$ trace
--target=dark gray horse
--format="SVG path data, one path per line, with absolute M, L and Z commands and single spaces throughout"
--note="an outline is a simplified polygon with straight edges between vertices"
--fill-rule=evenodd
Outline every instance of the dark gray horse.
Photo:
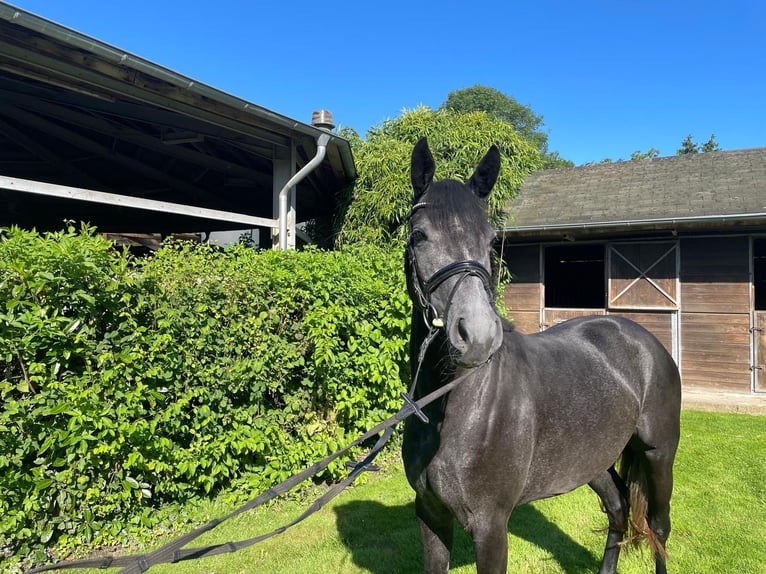
M 433 181 L 435 163 L 424 138 L 413 148 L 411 172 L 414 195 L 406 260 L 408 286 L 413 303 L 411 350 L 414 378 L 420 353 L 423 359 L 416 386 L 415 399 L 461 376 L 465 379 L 445 396 L 424 409 L 427 421 L 410 416 L 404 432 L 403 459 L 408 479 L 416 494 L 416 510 L 420 523 L 426 573 L 448 572 L 455 518 L 473 538 L 479 574 L 507 572 L 507 525 L 514 507 L 538 499 L 561 494 L 587 483 L 602 500 L 610 524 L 600 574 L 615 574 L 621 545 L 640 534 L 652 544 L 657 573 L 665 573 L 665 543 L 670 532 L 669 506 L 673 484 L 673 463 L 679 439 L 680 381 L 675 362 L 656 338 L 636 323 L 612 315 L 566 321 L 539 334 L 523 335 L 496 314 L 490 275 L 490 252 L 496 234 L 486 219 L 484 203 L 496 181 L 500 165 L 500 152 L 493 145 L 466 184 L 451 180 Z M 614 467 L 621 458 L 620 472 Z

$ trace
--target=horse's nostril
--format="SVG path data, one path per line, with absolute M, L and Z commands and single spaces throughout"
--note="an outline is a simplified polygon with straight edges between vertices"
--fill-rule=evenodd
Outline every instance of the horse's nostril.
M 458 334 L 460 338 L 463 343 L 469 343 L 469 334 L 466 328 L 465 322 L 462 318 L 458 320 Z

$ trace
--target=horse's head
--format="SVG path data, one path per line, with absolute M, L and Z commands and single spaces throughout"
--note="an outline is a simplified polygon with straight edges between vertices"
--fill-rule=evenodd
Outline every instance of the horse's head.
M 490 193 L 499 173 L 500 155 L 497 147 L 492 146 L 466 184 L 451 179 L 434 181 L 435 162 L 424 137 L 414 147 L 411 163 L 411 176 L 414 193 L 413 206 L 409 216 L 410 233 L 407 249 L 408 288 L 414 304 L 421 309 L 431 326 L 444 329 L 450 345 L 450 354 L 456 363 L 463 366 L 475 366 L 485 363 L 502 344 L 502 325 L 494 307 L 494 287 L 491 280 L 491 263 L 490 254 L 496 235 L 486 216 L 484 201 Z

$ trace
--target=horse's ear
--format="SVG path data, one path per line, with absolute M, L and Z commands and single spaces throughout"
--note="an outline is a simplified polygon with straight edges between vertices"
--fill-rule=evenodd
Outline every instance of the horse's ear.
M 427 139 L 424 137 L 417 142 L 413 150 L 411 158 L 411 180 L 414 192 L 414 202 L 417 202 L 420 197 L 433 180 L 435 169 L 435 164 L 434 159 L 428 147 Z
M 499 149 L 496 145 L 492 145 L 487 153 L 475 169 L 474 173 L 468 181 L 467 184 L 474 194 L 483 199 L 489 195 L 498 177 L 500 168 L 501 161 Z

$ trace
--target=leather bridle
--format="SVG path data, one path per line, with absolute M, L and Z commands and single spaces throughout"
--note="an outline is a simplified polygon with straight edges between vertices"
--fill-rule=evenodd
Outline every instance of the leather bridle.
M 491 275 L 482 263 L 476 260 L 461 260 L 452 262 L 440 268 L 429 279 L 424 279 L 418 266 L 412 239 L 412 228 L 407 245 L 408 262 L 411 274 L 411 283 L 415 298 L 414 303 L 422 311 L 425 322 L 429 328 L 439 328 L 445 326 L 453 299 L 462 282 L 469 277 L 477 277 L 481 280 L 490 301 L 494 303 L 495 295 Z M 452 287 L 441 317 L 432 300 L 432 296 L 437 289 L 449 279 L 456 276 L 460 277 Z M 413 206 L 408 217 L 411 226 L 411 216 L 415 209 L 425 207 L 428 203 L 422 202 Z

